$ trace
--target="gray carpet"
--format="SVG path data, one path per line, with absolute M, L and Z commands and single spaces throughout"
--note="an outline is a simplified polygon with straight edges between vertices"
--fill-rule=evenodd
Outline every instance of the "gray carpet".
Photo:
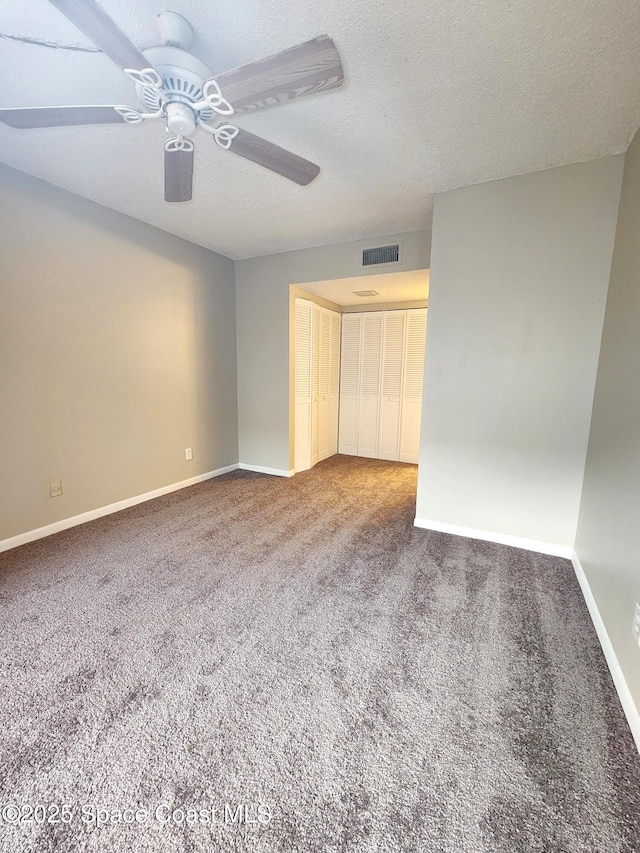
M 502 852 L 640 851 L 640 763 L 570 564 L 564 560 L 413 528 L 415 466 L 337 456 L 289 480 L 238 471 L 0 555 L 1 652 L 0 661 L 0 849 L 4 851 L 393 851 Z

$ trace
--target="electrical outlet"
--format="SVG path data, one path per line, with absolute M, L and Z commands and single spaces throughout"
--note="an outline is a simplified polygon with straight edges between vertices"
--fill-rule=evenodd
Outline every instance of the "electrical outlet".
M 187 461 L 192 460 L 192 448 L 186 448 L 185 451 L 185 460 Z
M 635 641 L 640 647 L 640 604 L 636 602 L 634 616 L 632 626 L 632 633 Z
M 60 478 L 55 480 L 49 481 L 49 497 L 52 498 L 59 496 L 63 494 L 62 484 Z

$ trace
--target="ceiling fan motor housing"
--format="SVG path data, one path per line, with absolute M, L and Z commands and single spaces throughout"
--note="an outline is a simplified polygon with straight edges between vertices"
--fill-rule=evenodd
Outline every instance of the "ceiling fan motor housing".
M 143 51 L 144 55 L 163 78 L 163 95 L 170 104 L 190 104 L 203 100 L 203 84 L 213 76 L 213 72 L 200 60 L 183 49 L 169 45 L 163 45 Z M 155 112 L 160 108 L 161 99 L 157 90 L 136 81 L 135 87 L 138 99 L 149 112 Z M 204 122 L 208 122 L 215 116 L 212 109 L 205 107 L 199 111 L 199 118 Z M 166 113 L 169 117 L 169 108 Z

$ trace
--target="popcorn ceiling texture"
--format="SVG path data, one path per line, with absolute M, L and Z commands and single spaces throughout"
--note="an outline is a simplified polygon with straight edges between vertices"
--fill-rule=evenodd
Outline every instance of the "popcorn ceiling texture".
M 640 762 L 569 561 L 414 528 L 415 466 L 338 456 L 288 480 L 244 472 L 233 473 L 0 555 L 0 767 L 0 804 L 68 804 L 73 811 L 70 823 L 0 825 L 0 850 L 7 853 L 61 851 L 320 853 L 394 851 L 422 853 L 577 853 L 584 850 L 629 853 L 640 849 Z M 219 819 L 225 805 L 248 804 L 253 824 L 162 823 L 152 817 L 159 803 L 163 820 L 176 809 L 215 809 Z M 82 804 L 111 809 L 144 808 L 149 816 L 143 823 L 93 828 L 79 819 Z M 271 808 L 268 826 L 255 822 L 259 802 Z
M 19 131 L 0 125 L 0 157 L 8 164 L 235 259 L 430 227 L 433 192 L 595 158 L 625 150 L 639 124 L 640 4 L 626 0 L 540 0 L 410 0 L 399 5 L 389 0 L 327 0 L 315 3 L 280 0 L 239 0 L 233 3 L 183 0 L 174 8 L 190 20 L 198 34 L 192 50 L 216 72 L 274 53 L 325 32 L 333 37 L 342 57 L 347 82 L 343 88 L 239 118 L 238 124 L 321 165 L 320 179 L 304 189 L 218 148 L 203 131 L 196 135 L 195 196 L 186 206 L 167 205 L 162 201 L 163 129 L 161 124 Z M 104 56 L 49 50 L 0 40 L 0 58 L 3 68 L 2 107 L 66 104 L 137 103 L 126 77 Z M 3 8 L 3 31 L 83 45 L 89 43 L 47 0 L 26 0 Z M 155 43 L 153 22 L 164 3 L 100 0 L 104 8 L 139 47 Z

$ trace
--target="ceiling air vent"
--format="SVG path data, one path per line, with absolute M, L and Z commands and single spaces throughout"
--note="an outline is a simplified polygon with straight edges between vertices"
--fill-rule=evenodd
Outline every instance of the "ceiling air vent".
M 400 262 L 400 244 L 382 246 L 364 249 L 362 253 L 362 267 L 374 265 L 387 264 L 396 264 Z

